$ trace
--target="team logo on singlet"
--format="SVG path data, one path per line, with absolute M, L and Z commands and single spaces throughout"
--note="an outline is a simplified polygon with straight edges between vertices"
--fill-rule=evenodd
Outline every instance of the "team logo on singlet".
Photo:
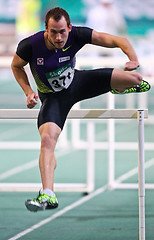
M 64 57 L 60 57 L 59 59 L 59 63 L 63 62 L 68 61 L 70 60 L 70 56 L 66 56 Z
M 44 58 L 37 58 L 37 65 L 44 65 Z

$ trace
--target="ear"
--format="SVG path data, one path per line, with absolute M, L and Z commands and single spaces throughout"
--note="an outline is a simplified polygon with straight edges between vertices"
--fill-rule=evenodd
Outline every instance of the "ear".
M 72 24 L 70 24 L 69 27 L 69 32 L 71 32 L 72 26 Z
M 45 30 L 47 31 L 48 28 L 46 24 L 45 25 Z

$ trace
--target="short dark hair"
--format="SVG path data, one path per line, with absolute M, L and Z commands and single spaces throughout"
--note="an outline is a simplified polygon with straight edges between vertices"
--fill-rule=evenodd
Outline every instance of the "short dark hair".
M 48 22 L 50 18 L 52 18 L 56 21 L 58 22 L 61 18 L 63 15 L 67 23 L 68 28 L 70 24 L 70 19 L 69 14 L 66 12 L 67 11 L 59 7 L 55 7 L 57 8 L 54 8 L 48 11 L 46 15 L 45 21 L 45 25 L 48 26 Z

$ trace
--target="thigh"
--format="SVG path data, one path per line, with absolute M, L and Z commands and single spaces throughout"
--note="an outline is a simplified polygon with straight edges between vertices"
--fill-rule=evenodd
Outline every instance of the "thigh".
M 102 69 L 86 70 L 81 71 L 77 70 L 75 74 L 75 78 L 71 86 L 75 102 L 90 98 L 95 97 L 102 94 L 109 92 L 111 89 L 110 80 L 111 82 L 111 77 L 113 69 L 109 68 L 100 68 Z
M 73 104 L 70 99 L 69 94 L 66 94 L 66 91 L 62 91 L 58 93 L 51 93 L 45 94 L 39 93 L 40 98 L 42 102 L 38 118 L 38 127 L 39 129 L 41 125 L 45 123 L 50 122 L 54 123 L 62 130 L 68 113 L 70 109 Z

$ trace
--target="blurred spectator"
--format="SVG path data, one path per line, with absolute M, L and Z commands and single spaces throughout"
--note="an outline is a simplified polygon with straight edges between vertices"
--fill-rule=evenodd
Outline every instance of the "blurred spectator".
M 126 25 L 125 20 L 123 16 L 116 5 L 114 0 L 98 0 L 97 2 L 97 6 L 95 3 L 95 6 L 91 5 L 91 7 L 89 10 L 87 15 L 86 26 L 96 30 L 96 31 L 103 32 L 115 35 L 126 35 Z M 111 52 L 110 50 L 103 50 L 102 48 L 96 47 L 91 52 L 92 55 L 114 55 L 115 50 Z
M 19 3 L 17 11 L 16 22 L 16 31 L 18 39 L 21 39 L 35 33 L 36 32 L 40 29 L 41 25 L 41 19 L 40 15 L 41 7 L 41 0 L 20 0 Z
M 114 35 L 118 35 L 125 34 L 126 32 L 126 24 L 123 16 L 117 7 L 114 0 L 99 0 L 97 5 L 89 10 L 87 17 L 86 26 L 88 26 L 98 31 L 109 33 Z

